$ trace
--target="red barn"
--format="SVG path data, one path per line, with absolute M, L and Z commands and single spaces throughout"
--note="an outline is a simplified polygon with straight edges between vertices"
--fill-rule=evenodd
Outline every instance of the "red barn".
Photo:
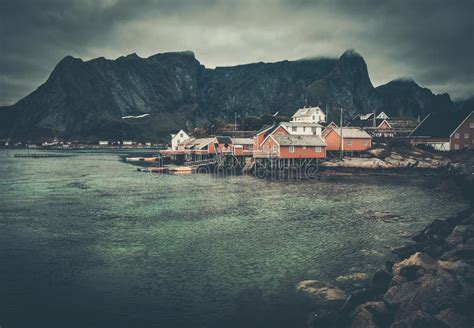
M 326 132 L 325 140 L 327 145 L 327 151 L 332 151 L 341 150 L 341 129 L 342 131 L 342 151 L 364 151 L 370 149 L 372 140 L 371 136 L 366 132 L 362 129 L 358 128 L 345 127 L 341 128 L 333 128 Z

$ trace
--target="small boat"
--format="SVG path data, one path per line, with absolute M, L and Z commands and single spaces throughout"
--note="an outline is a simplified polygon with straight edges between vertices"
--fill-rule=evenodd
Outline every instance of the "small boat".
M 143 158 L 144 162 L 149 163 L 154 163 L 159 161 L 161 159 L 158 157 L 147 157 Z
M 137 162 L 144 161 L 144 158 L 142 157 L 127 157 L 126 160 L 126 162 Z
M 164 174 L 169 173 L 169 168 L 167 167 L 150 167 L 149 169 L 148 167 L 148 172 L 156 173 L 160 173 Z
M 170 173 L 175 174 L 191 174 L 192 172 L 192 168 L 190 167 L 181 166 L 179 167 L 175 167 L 171 169 L 170 168 Z

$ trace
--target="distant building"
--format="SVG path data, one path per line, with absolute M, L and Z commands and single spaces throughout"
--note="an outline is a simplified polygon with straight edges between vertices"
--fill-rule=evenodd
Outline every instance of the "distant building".
M 463 149 L 464 148 L 474 148 L 474 112 L 436 112 L 428 115 L 415 129 L 409 136 L 411 143 L 415 145 L 423 144 L 428 145 L 438 150 L 446 151 Z
M 184 130 L 183 130 L 181 129 L 171 133 L 171 149 L 174 150 L 178 150 L 178 145 L 183 142 L 191 138 L 190 137 Z
M 125 146 L 131 146 L 135 143 L 133 141 L 125 140 L 123 142 L 122 140 L 122 145 Z
M 109 141 L 99 141 L 99 145 L 104 146 L 105 146 L 109 145 Z
M 304 108 L 297 109 L 299 110 L 292 116 L 292 122 L 318 123 L 325 122 L 326 120 L 326 114 L 318 107 L 307 107 L 309 108 L 304 107 Z
M 341 128 L 343 129 L 339 128 L 330 128 L 325 134 L 325 139 L 327 146 L 327 151 L 337 151 L 341 150 L 341 145 L 343 151 L 351 152 L 356 151 L 364 151 L 370 149 L 372 145 L 372 137 L 366 132 L 362 128 L 346 127 Z M 341 135 L 341 129 L 342 131 L 342 138 Z

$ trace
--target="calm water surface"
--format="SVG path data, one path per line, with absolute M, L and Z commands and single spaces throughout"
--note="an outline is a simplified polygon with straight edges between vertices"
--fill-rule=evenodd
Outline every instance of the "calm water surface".
M 78 153 L 77 157 L 37 159 L 7 157 L 5 150 L 0 153 L 0 327 L 303 327 L 306 308 L 294 292 L 295 283 L 304 279 L 332 280 L 339 275 L 355 272 L 373 272 L 390 257 L 389 248 L 403 243 L 402 233 L 418 231 L 435 218 L 443 219 L 466 207 L 457 197 L 437 191 L 433 178 L 346 178 L 288 182 L 258 180 L 251 177 L 217 178 L 208 175 L 162 176 L 136 172 L 134 167 L 118 160 L 117 153 Z M 370 210 L 403 216 L 401 221 L 391 222 L 369 219 L 363 214 Z

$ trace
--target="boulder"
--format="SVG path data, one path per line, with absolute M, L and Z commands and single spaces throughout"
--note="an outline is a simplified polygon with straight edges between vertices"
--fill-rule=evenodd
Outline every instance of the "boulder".
M 446 238 L 446 241 L 449 246 L 453 247 L 462 243 L 464 239 L 464 236 L 468 229 L 468 225 L 456 225 L 450 235 Z
M 437 319 L 441 321 L 451 328 L 471 328 L 472 326 L 469 321 L 469 319 L 452 308 L 447 308 L 438 313 L 435 317 Z
M 415 283 L 411 282 L 407 282 L 394 286 L 390 287 L 383 296 L 383 300 L 390 306 L 397 306 L 402 303 L 410 301 L 415 295 L 418 287 Z
M 463 260 L 474 260 L 474 245 L 470 244 L 461 244 L 456 247 L 456 248 L 441 255 L 439 259 L 442 260 L 448 260 L 452 261 Z
M 382 270 L 378 270 L 374 275 L 372 279 L 372 286 L 378 290 L 385 290 L 389 285 L 392 279 L 392 275 L 386 271 Z
M 424 311 L 432 314 L 436 314 L 443 308 L 457 304 L 459 300 L 458 297 L 461 290 L 461 287 L 453 275 L 441 270 L 430 274 L 426 274 L 417 280 L 418 285 L 415 294 L 410 300 L 415 305 Z
M 374 302 L 367 302 L 360 305 L 352 312 L 351 317 L 352 318 L 351 325 L 352 328 L 375 328 L 380 326 L 376 323 L 379 321 L 385 321 L 389 315 L 387 307 L 383 301 L 378 301 Z
M 420 327 L 441 328 L 445 328 L 448 326 L 444 323 L 433 316 L 427 313 L 419 310 L 413 312 L 406 317 L 400 320 L 393 323 L 389 328 L 399 328 Z
M 354 273 L 348 275 L 338 276 L 336 279 L 337 285 L 340 285 L 342 288 L 347 289 L 351 289 L 363 287 L 368 285 L 370 281 L 370 276 L 365 273 Z
M 393 267 L 393 275 L 400 275 L 405 276 L 404 274 L 411 270 L 411 271 L 421 269 L 426 272 L 432 271 L 436 269 L 437 262 L 427 254 L 418 252 L 413 255 L 409 257 L 409 258 L 397 263 Z
M 419 247 L 417 243 L 413 242 L 411 242 L 402 246 L 394 248 L 390 251 L 395 254 L 401 259 L 403 259 L 407 258 L 416 252 L 417 252 L 418 248 Z
M 306 280 L 298 283 L 296 290 L 300 293 L 310 298 L 319 303 L 330 302 L 344 302 L 347 298 L 346 293 L 338 288 L 323 282 L 316 280 Z

